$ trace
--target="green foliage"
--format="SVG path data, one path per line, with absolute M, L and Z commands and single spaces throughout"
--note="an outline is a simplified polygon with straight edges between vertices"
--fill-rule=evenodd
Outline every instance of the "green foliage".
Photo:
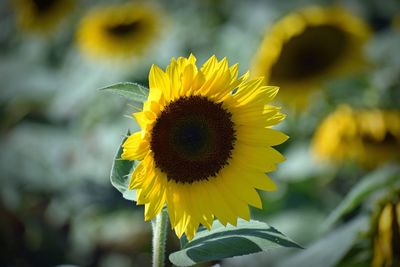
M 400 167 L 397 165 L 387 165 L 369 174 L 360 180 L 360 182 L 349 192 L 345 198 L 340 204 L 330 215 L 324 224 L 324 230 L 326 230 L 333 226 L 340 218 L 350 212 L 364 201 L 366 197 L 380 189 L 386 187 L 390 186 L 399 181 L 400 175 Z
M 129 175 L 132 170 L 136 165 L 136 161 L 123 160 L 121 157 L 123 151 L 122 145 L 131 133 L 128 130 L 126 137 L 122 141 L 114 158 L 114 161 L 112 166 L 111 173 L 110 177 L 111 183 L 116 189 L 122 193 L 124 198 L 135 201 L 136 197 L 135 190 L 128 190 L 129 180 Z
M 128 99 L 129 100 L 136 102 L 143 103 L 147 98 L 149 90 L 145 87 L 136 83 L 128 82 L 120 82 L 122 83 L 117 83 L 100 89 L 100 90 L 110 92 L 124 97 Z
M 367 228 L 368 224 L 368 217 L 360 217 L 344 225 L 318 240 L 306 249 L 280 262 L 277 267 L 306 266 L 309 267 L 331 267 L 335 266 L 350 249 L 354 243 L 359 233 Z
M 110 179 L 113 186 L 122 193 L 124 198 L 135 201 L 136 199 L 136 195 L 135 190 L 128 190 L 129 178 L 129 174 L 134 168 L 138 163 L 135 161 L 129 161 L 121 159 L 121 155 L 123 151 L 122 146 L 127 137 L 122 141 L 116 154 L 114 158 Z M 99 90 L 110 92 L 124 97 L 134 102 L 142 104 L 147 98 L 149 89 L 136 83 L 127 82 L 123 82 L 104 87 Z M 126 136 L 130 135 L 129 130 Z
M 280 247 L 297 248 L 301 247 L 277 230 L 265 223 L 253 220 L 249 222 L 239 219 L 237 227 L 229 226 L 225 227 L 217 221 L 215 221 L 210 231 L 205 230 L 198 232 L 192 241 L 188 242 L 182 242 L 183 246 L 180 250 L 170 255 L 169 258 L 172 263 L 178 266 L 186 266 L 198 263 L 254 253 Z

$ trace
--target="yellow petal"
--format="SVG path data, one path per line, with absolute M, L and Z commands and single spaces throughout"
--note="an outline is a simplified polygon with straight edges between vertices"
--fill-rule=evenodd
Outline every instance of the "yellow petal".
M 250 212 L 248 206 L 248 196 L 244 194 L 244 190 L 237 191 L 231 189 L 237 188 L 236 185 L 239 185 L 242 189 L 248 187 L 248 185 L 240 185 L 236 179 L 231 177 L 227 177 L 222 175 L 215 180 L 217 186 L 221 196 L 225 199 L 229 207 L 240 217 L 248 221 L 250 220 Z
M 131 175 L 129 184 L 128 188 L 131 190 L 135 189 L 140 188 L 146 176 L 146 164 L 145 159 L 138 164 L 134 170 Z
M 158 213 L 160 213 L 162 209 L 164 206 L 166 199 L 166 185 L 165 178 L 161 176 L 159 175 L 161 174 L 156 174 L 155 180 L 156 178 L 157 182 L 157 183 L 149 193 L 149 197 L 150 201 L 145 205 L 145 221 L 150 220 L 155 217 Z
M 208 59 L 203 65 L 200 70 L 205 76 L 206 79 L 208 79 L 210 75 L 212 75 L 216 65 L 217 65 L 218 61 L 215 55 L 214 55 Z
M 171 99 L 172 95 L 169 78 L 158 66 L 154 65 L 152 65 L 149 75 L 149 82 L 150 90 L 161 90 L 166 101 L 169 102 Z
M 261 146 L 266 145 L 271 146 L 275 146 L 281 144 L 286 141 L 289 137 L 281 132 L 270 128 L 260 128 L 240 126 L 236 127 L 237 137 L 239 141 L 248 145 Z
M 129 160 L 142 160 L 149 150 L 149 143 L 145 140 L 142 139 L 142 133 L 140 132 L 135 132 L 127 138 L 127 140 L 123 143 L 122 148 L 123 146 L 123 152 L 121 156 L 122 159 Z
M 207 204 L 205 200 L 205 196 L 201 194 L 201 192 L 198 187 L 199 182 L 194 182 L 191 187 L 191 190 L 190 195 L 192 199 L 192 203 L 195 203 L 197 212 L 200 216 L 199 220 L 206 228 L 211 229 L 211 228 L 213 221 L 213 215 L 210 210 L 210 206 L 208 205 Z
M 228 205 L 227 201 L 223 198 L 221 192 L 220 192 L 217 184 L 216 183 L 215 179 L 219 179 L 217 178 L 211 178 L 211 179 L 207 181 L 207 184 L 203 183 L 203 185 L 206 185 L 206 189 L 210 192 L 209 196 L 214 202 L 214 207 L 218 206 L 221 209 L 216 210 L 216 216 L 221 222 L 225 221 L 231 224 L 232 225 L 236 225 L 237 221 L 237 216 L 235 213 L 234 209 Z
M 241 162 L 237 160 L 232 160 L 230 165 L 224 169 L 225 174 L 222 175 L 233 177 L 235 176 L 240 178 L 248 186 L 252 186 L 259 189 L 266 191 L 276 191 L 277 187 L 273 180 L 267 175 L 262 171 L 255 168 L 251 165 L 246 165 L 245 162 Z M 241 189 L 238 186 L 237 189 Z
M 136 121 L 142 130 L 145 130 L 147 127 L 151 122 L 152 121 L 149 121 L 145 114 L 145 112 L 137 112 L 133 114 L 133 115 Z

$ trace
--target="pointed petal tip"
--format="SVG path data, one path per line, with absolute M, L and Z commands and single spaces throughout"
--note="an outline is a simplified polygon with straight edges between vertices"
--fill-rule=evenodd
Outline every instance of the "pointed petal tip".
M 198 60 L 197 59 L 193 53 L 189 53 L 191 54 L 188 56 L 189 61 L 193 61 L 194 63 Z
M 151 221 L 155 216 L 152 217 L 146 214 L 145 213 L 144 219 L 146 222 L 149 221 Z
M 269 180 L 271 180 L 268 188 L 264 189 L 265 191 L 270 192 L 275 192 L 279 189 L 278 188 L 275 182 L 271 179 Z
M 243 217 L 240 217 L 240 218 L 249 222 L 251 219 L 251 217 L 245 217 L 247 218 Z
M 150 68 L 150 74 L 157 68 L 159 67 L 155 64 L 152 64 Z

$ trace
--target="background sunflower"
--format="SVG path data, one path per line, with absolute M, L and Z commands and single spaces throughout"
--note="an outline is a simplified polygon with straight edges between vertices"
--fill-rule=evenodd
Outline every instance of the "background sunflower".
M 367 167 L 372 168 L 391 161 L 399 162 L 400 138 L 400 114 L 398 110 L 353 110 L 347 106 L 341 106 L 325 119 L 317 130 L 313 142 L 314 151 L 316 156 L 322 159 L 329 159 L 333 161 L 341 161 L 354 160 Z
M 54 29 L 72 10 L 77 1 L 74 0 L 13 0 L 14 9 L 19 27 L 23 30 L 28 31 L 34 31 L 48 33 Z
M 159 11 L 155 8 L 148 5 L 136 4 L 122 4 L 100 7 L 96 7 L 83 17 L 78 27 L 77 34 L 77 44 L 84 54 L 94 57 L 129 59 L 132 55 L 140 55 L 144 50 L 150 46 L 155 39 L 159 30 L 162 25 Z
M 329 267 L 370 266 L 374 260 L 373 230 L 385 201 L 399 185 L 398 114 L 400 107 L 400 75 L 399 32 L 392 24 L 396 14 L 400 14 L 399 0 L 362 0 L 340 1 L 341 8 L 332 7 L 332 1 L 313 0 L 293 1 L 236 1 L 234 5 L 227 0 L 165 1 L 140 2 L 124 1 L 15 0 L 0 2 L 0 171 L 0 266 L 58 266 L 64 264 L 83 266 L 147 266 L 151 264 L 151 226 L 143 220 L 147 205 L 134 205 L 135 190 L 121 193 L 110 185 L 109 175 L 114 153 L 128 128 L 132 134 L 142 129 L 130 115 L 143 110 L 143 104 L 104 94 L 96 88 L 122 81 L 135 82 L 148 87 L 148 74 L 153 63 L 165 71 L 172 58 L 187 57 L 192 53 L 196 55 L 199 66 L 214 54 L 219 59 L 226 57 L 233 63 L 239 63 L 238 78 L 250 68 L 252 76 L 268 75 L 268 84 L 281 87 L 278 96 L 287 92 L 287 96 L 276 100 L 288 105 L 279 112 L 288 115 L 277 128 L 291 138 L 275 148 L 287 158 L 269 175 L 278 187 L 274 192 L 257 191 L 252 196 L 259 195 L 263 210 L 249 206 L 248 211 L 253 219 L 268 222 L 307 249 L 301 250 L 278 250 L 216 261 L 223 266 L 323 266 Z M 296 79 L 290 82 L 271 78 L 271 70 L 286 46 L 312 23 L 318 25 L 332 19 L 330 32 L 311 44 L 318 46 L 313 51 L 319 52 L 324 40 L 336 39 L 337 35 L 332 28 L 339 27 L 348 36 L 356 36 L 347 56 L 328 70 L 311 65 L 295 65 L 296 59 L 289 52 L 274 72 L 287 71 Z M 168 229 L 167 253 L 179 250 L 185 239 L 178 239 L 174 231 Z M 245 163 L 267 164 L 266 157 L 246 152 Z M 332 61 L 333 53 L 323 52 L 316 58 L 323 63 Z M 326 152 L 322 162 L 314 155 L 315 149 Z M 275 40 L 273 48 L 262 50 L 267 40 Z M 37 3 L 45 7 L 40 14 L 34 7 Z M 267 62 L 261 57 L 268 54 L 275 59 Z M 239 210 L 245 218 L 248 214 L 245 207 Z M 293 116 L 292 99 L 298 113 Z M 282 22 L 292 25 L 288 32 Z M 318 75 L 308 71 L 314 66 Z M 232 203 L 238 200 L 227 194 Z M 249 174 L 240 169 L 234 172 Z M 96 10 L 105 10 L 100 15 Z M 216 263 L 202 263 L 208 266 Z
M 364 22 L 341 7 L 320 7 L 315 6 L 302 9 L 289 14 L 278 21 L 271 29 L 267 29 L 264 39 L 254 60 L 254 70 L 257 75 L 266 75 L 266 83 L 279 84 L 282 88 L 282 101 L 297 108 L 305 108 L 308 103 L 308 98 L 311 90 L 319 89 L 322 83 L 332 77 L 350 73 L 366 67 L 366 61 L 363 51 L 365 45 L 370 35 L 370 29 Z

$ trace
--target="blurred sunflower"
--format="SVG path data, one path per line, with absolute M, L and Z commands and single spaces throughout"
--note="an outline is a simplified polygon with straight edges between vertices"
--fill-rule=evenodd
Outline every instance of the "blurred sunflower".
M 266 34 L 255 57 L 253 67 L 255 75 L 265 75 L 267 84 L 278 84 L 281 88 L 280 96 L 282 100 L 295 108 L 303 108 L 307 105 L 309 93 L 318 88 L 323 81 L 332 77 L 358 70 L 366 65 L 362 49 L 370 35 L 370 29 L 358 18 L 339 7 L 324 8 L 318 7 L 309 7 L 302 10 L 289 14 L 276 23 Z
M 262 86 L 263 78 L 248 79 L 248 73 L 238 78 L 238 64 L 229 67 L 226 59 L 219 61 L 213 55 L 199 70 L 196 65 L 196 58 L 192 55 L 187 58 L 172 59 L 165 72 L 155 65 L 151 68 L 149 76 L 150 91 L 148 99 L 144 104 L 143 111 L 133 114 L 142 130 L 134 133 L 124 142 L 122 158 L 129 160 L 142 160 L 131 175 L 129 189 L 137 189 L 137 204 L 145 204 L 145 220 L 149 220 L 159 213 L 166 203 L 171 224 L 179 238 L 185 232 L 189 240 L 193 238 L 200 223 L 210 229 L 215 216 L 224 226 L 228 223 L 236 225 L 238 216 L 249 221 L 250 217 L 248 205 L 261 208 L 262 204 L 256 189 L 271 191 L 276 189 L 276 185 L 265 173 L 276 169 L 276 164 L 284 160 L 283 156 L 271 147 L 282 143 L 287 139 L 286 135 L 270 128 L 285 118 L 275 106 L 265 105 L 274 98 L 278 91 L 277 87 Z
M 53 30 L 62 20 L 73 8 L 75 4 L 75 0 L 13 0 L 13 2 L 17 18 L 17 22 L 21 29 L 28 31 L 32 31 L 43 32 L 47 33 Z
M 321 123 L 315 134 L 313 141 L 313 150 L 315 155 L 320 158 L 336 161 L 343 161 L 348 159 L 356 161 L 368 168 L 373 168 L 388 161 L 400 159 L 400 111 L 372 109 L 370 110 L 354 110 L 347 106 L 341 106 Z
M 77 42 L 79 47 L 83 53 L 93 57 L 114 58 L 125 58 L 142 53 L 147 46 L 155 39 L 158 31 L 160 15 L 158 11 L 153 7 L 135 4 L 121 4 L 111 6 L 99 7 L 92 10 L 81 20 L 77 33 Z
M 373 241 L 373 258 L 371 266 L 374 267 L 385 267 L 400 266 L 400 194 L 398 193 L 392 196 L 383 206 L 377 218 Z

